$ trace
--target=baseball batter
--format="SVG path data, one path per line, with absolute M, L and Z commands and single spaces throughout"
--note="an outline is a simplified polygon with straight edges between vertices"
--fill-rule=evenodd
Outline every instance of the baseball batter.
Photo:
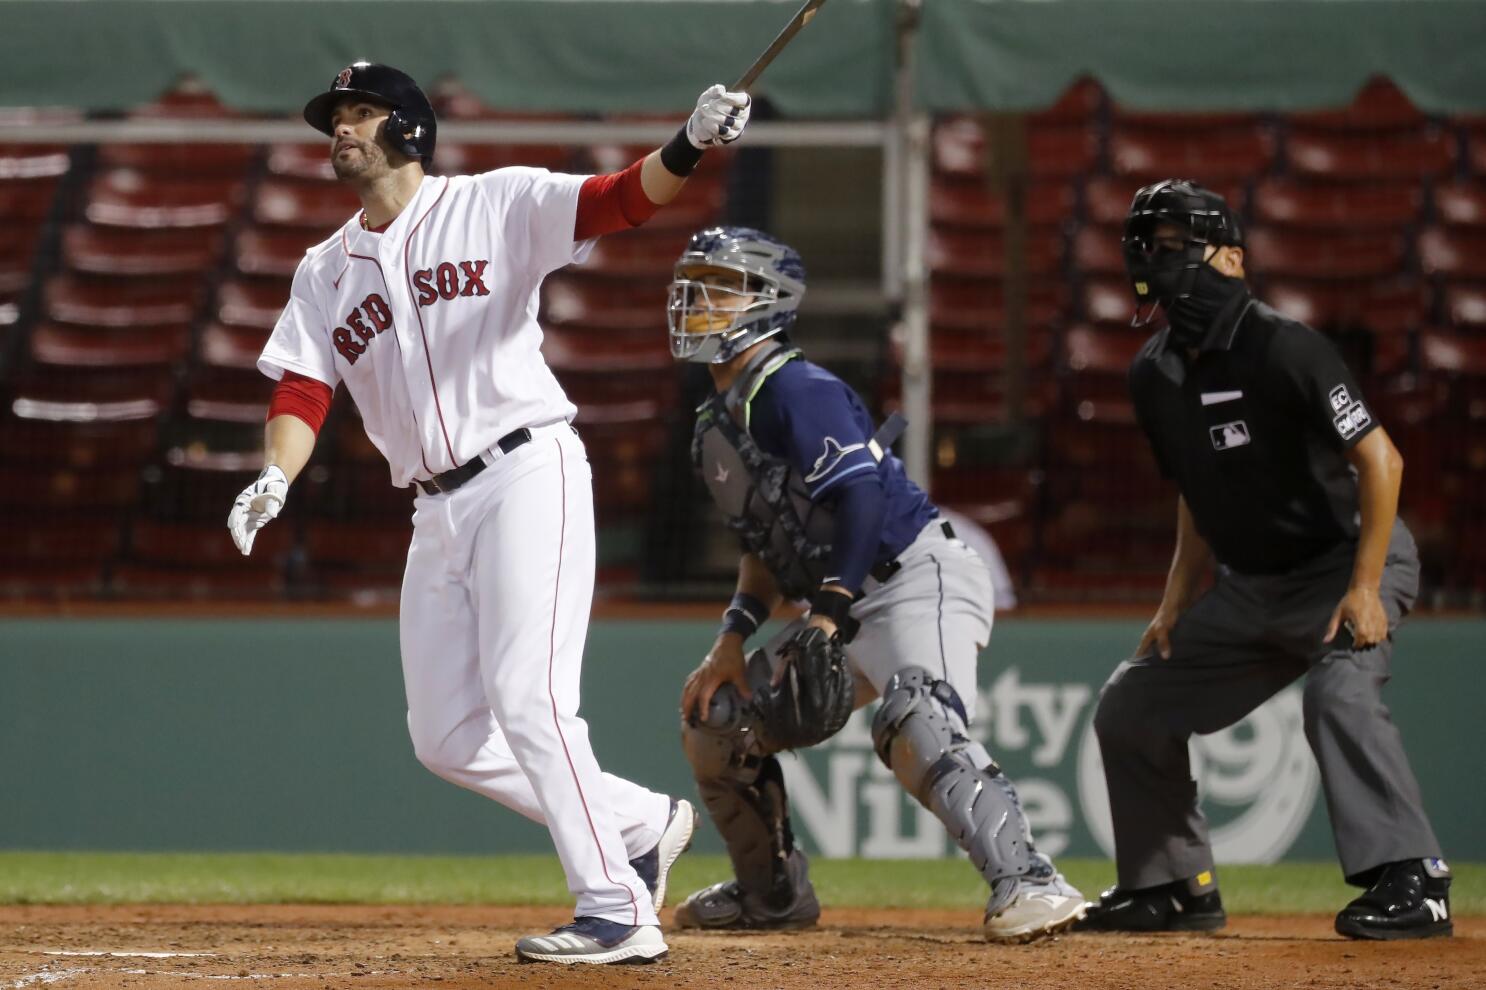
M 580 669 L 596 566 L 591 477 L 582 442 L 569 423 L 576 411 L 543 361 L 537 315 L 540 284 L 549 272 L 587 257 L 595 237 L 641 223 L 675 196 L 705 150 L 737 139 L 749 118 L 749 97 L 713 85 L 673 141 L 618 174 L 588 177 L 515 167 L 472 176 L 429 176 L 437 124 L 430 103 L 412 79 L 389 66 L 357 61 L 305 106 L 305 120 L 329 136 L 336 175 L 359 194 L 363 208 L 328 239 L 308 251 L 294 276 L 291 297 L 258 363 L 278 383 L 267 417 L 264 472 L 235 501 L 227 524 L 242 554 L 250 553 L 255 533 L 282 509 L 293 481 L 308 460 L 336 385 L 346 383 L 371 440 L 387 458 L 394 486 L 416 486 L 413 528 L 400 607 L 400 639 L 410 734 L 417 759 L 435 773 L 547 825 L 576 903 L 576 920 L 549 935 L 521 938 L 515 950 L 521 960 L 593 963 L 655 960 L 668 952 L 656 919 L 669 867 L 691 839 L 692 807 L 599 770 L 579 710 Z
M 737 588 L 713 647 L 685 685 L 682 702 L 684 746 L 706 806 L 727 847 L 737 877 L 691 894 L 677 909 L 678 925 L 705 929 L 790 928 L 815 924 L 820 911 L 803 852 L 793 842 L 778 751 L 820 742 L 841 728 L 852 709 L 882 698 L 871 728 L 875 750 L 906 790 L 937 816 L 990 887 L 984 931 L 992 941 L 1024 941 L 1065 929 L 1084 914 L 1082 897 L 1035 848 L 1015 788 L 967 729 L 975 714 L 977 653 L 990 639 L 993 600 L 989 571 L 887 450 L 899 420 L 876 431 L 861 399 L 842 380 L 807 360 L 785 339 L 805 290 L 804 266 L 794 249 L 757 230 L 725 226 L 696 233 L 676 266 L 668 311 L 673 355 L 709 365 L 716 392 L 699 408 L 692 453 L 698 470 L 742 547 Z M 743 644 L 783 598 L 810 600 L 809 619 L 789 626 L 764 649 L 745 659 Z

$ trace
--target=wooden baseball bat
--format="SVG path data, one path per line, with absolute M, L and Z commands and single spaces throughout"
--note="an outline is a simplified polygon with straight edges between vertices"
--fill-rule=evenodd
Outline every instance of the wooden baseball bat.
M 730 88 L 734 91 L 746 91 L 793 38 L 815 15 L 819 8 L 823 6 L 826 0 L 807 0 L 768 47 Z

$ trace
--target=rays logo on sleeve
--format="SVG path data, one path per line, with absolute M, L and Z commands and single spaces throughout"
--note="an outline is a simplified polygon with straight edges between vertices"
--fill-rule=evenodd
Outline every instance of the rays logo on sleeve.
M 805 477 L 805 483 L 813 483 L 826 478 L 847 455 L 866 448 L 866 443 L 858 443 L 842 446 L 834 437 L 826 436 L 824 440 L 824 451 L 814 462 L 811 473 Z

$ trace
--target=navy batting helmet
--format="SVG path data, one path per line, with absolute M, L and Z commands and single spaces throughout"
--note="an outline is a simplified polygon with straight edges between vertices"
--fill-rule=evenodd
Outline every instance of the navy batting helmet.
M 1122 245 L 1126 266 L 1139 305 L 1156 302 L 1168 305 L 1191 294 L 1197 272 L 1205 262 L 1207 246 L 1243 246 L 1243 235 L 1235 217 L 1224 198 L 1189 179 L 1168 179 L 1143 187 L 1135 195 L 1125 221 Z M 1174 228 L 1173 237 L 1156 237 L 1157 229 L 1164 225 Z M 1173 246 L 1175 240 L 1182 243 L 1180 250 Z
M 762 231 L 743 227 L 713 227 L 695 233 L 676 263 L 667 308 L 671 353 L 678 359 L 702 363 L 723 364 L 755 343 L 789 329 L 805 291 L 805 269 L 797 251 Z
M 335 107 L 346 98 L 358 98 L 384 105 L 392 109 L 385 126 L 385 133 L 389 144 L 407 156 L 419 158 L 425 167 L 431 162 L 434 151 L 437 127 L 434 111 L 427 97 L 410 76 L 392 67 L 362 60 L 354 63 L 339 72 L 328 91 L 310 100 L 304 108 L 304 119 L 319 131 L 333 136 L 332 118 Z

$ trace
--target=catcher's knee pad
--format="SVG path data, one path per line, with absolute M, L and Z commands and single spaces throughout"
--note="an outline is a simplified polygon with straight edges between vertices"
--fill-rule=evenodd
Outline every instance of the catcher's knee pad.
M 786 866 L 793 844 L 782 769 L 759 735 L 756 715 L 729 684 L 718 689 L 706 721 L 696 725 L 689 719 L 683 722 L 683 746 L 708 813 L 725 843 L 741 888 L 769 904 L 789 905 L 795 896 L 794 884 Z
M 876 752 L 910 794 L 936 815 L 993 889 L 997 881 L 1027 874 L 1033 867 L 1032 849 L 1024 815 L 1013 787 L 980 744 L 967 737 L 964 705 L 952 687 L 917 666 L 899 670 L 887 683 L 871 731 Z

